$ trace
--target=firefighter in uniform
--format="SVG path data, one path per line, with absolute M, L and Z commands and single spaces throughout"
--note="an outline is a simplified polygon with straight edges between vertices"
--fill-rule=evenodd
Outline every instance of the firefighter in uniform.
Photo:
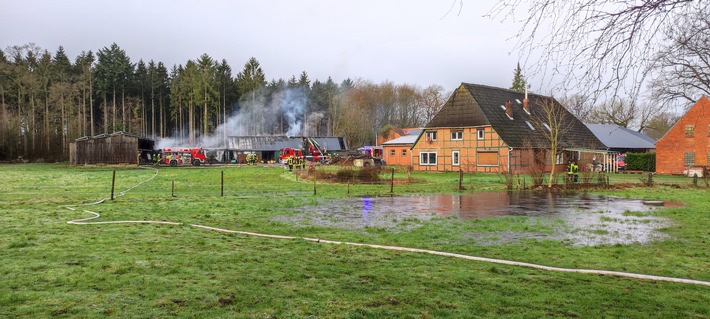
M 293 170 L 294 160 L 293 156 L 290 156 L 287 161 L 287 165 L 290 172 L 291 171 Z
M 570 161 L 569 165 L 568 166 L 567 175 L 570 182 L 574 182 L 575 184 L 578 180 L 578 170 L 579 168 L 575 161 Z

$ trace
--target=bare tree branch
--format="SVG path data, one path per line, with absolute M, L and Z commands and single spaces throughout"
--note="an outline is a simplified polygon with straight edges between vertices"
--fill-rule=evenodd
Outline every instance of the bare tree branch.
M 673 105 L 684 102 L 686 108 L 698 100 L 701 95 L 710 95 L 710 18 L 706 15 L 695 14 L 680 21 L 675 25 L 666 29 L 665 34 L 666 44 L 655 54 L 655 72 L 660 75 L 653 80 L 650 86 L 653 92 L 654 99 L 666 105 Z
M 536 74 L 542 82 L 557 88 L 582 93 L 594 98 L 610 98 L 622 96 L 638 97 L 648 80 L 649 74 L 655 62 L 654 56 L 663 45 L 662 32 L 690 16 L 701 14 L 706 16 L 710 14 L 710 1 L 674 0 L 627 0 L 621 1 L 601 0 L 568 1 L 564 0 L 500 0 L 486 15 L 493 18 L 511 19 L 522 24 L 517 36 L 517 47 L 525 59 L 524 65 L 534 65 L 528 74 Z M 520 20 L 515 19 L 524 9 L 524 17 Z

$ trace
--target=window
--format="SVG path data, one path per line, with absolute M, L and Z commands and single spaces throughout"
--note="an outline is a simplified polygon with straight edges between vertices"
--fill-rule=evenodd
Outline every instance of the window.
M 484 129 L 478 129 L 477 132 L 477 137 L 479 140 L 483 140 L 484 138 Z
M 406 149 L 402 149 L 401 154 L 403 157 L 407 155 L 407 151 Z
M 685 136 L 688 137 L 693 137 L 694 135 L 694 125 L 686 125 L 685 128 Z
M 451 131 L 451 140 L 462 140 L 463 138 L 463 131 Z
M 498 166 L 499 164 L 499 159 L 498 152 L 496 151 L 481 151 L 477 152 L 477 166 Z
M 460 159 L 459 155 L 460 155 L 459 151 L 452 151 L 452 165 L 455 166 L 459 166 L 460 164 Z
M 390 150 L 390 156 L 394 157 L 396 155 L 396 151 L 393 149 L 394 150 Z
M 561 153 L 556 155 L 556 159 L 555 163 L 556 165 L 560 165 L 564 163 L 564 158 L 563 153 L 562 155 Z
M 421 152 L 420 155 L 420 165 L 436 165 L 437 163 L 437 154 L 434 152 Z
M 708 136 L 710 136 L 710 125 L 708 125 Z M 709 164 L 710 166 L 710 161 Z
M 430 131 L 426 132 L 426 138 L 427 142 L 432 142 L 437 140 L 437 132 L 435 131 Z
M 695 164 L 695 153 L 693 152 L 685 152 L 684 155 L 684 162 L 686 166 L 691 166 Z

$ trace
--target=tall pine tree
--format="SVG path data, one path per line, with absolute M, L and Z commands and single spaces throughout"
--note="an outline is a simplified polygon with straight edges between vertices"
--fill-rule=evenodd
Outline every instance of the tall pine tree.
M 510 89 L 517 92 L 524 92 L 527 86 L 527 82 L 523 75 L 522 76 L 522 71 L 519 62 L 518 63 L 516 68 L 514 71 L 514 77 L 512 85 Z

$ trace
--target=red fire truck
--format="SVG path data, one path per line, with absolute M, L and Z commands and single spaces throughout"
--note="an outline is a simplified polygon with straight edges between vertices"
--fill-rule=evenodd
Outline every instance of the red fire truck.
M 280 150 L 280 154 L 279 158 L 281 163 L 286 163 L 289 157 L 293 157 L 295 159 L 303 157 L 303 153 L 301 149 L 296 149 L 286 147 L 288 148 L 283 148 Z
M 163 148 L 162 151 L 161 164 L 173 166 L 184 165 L 189 165 L 198 166 L 206 162 L 205 151 L 201 148 Z
M 322 149 L 321 147 L 315 139 L 304 137 L 302 142 L 303 148 L 300 149 L 287 147 L 280 150 L 280 154 L 279 158 L 282 163 L 286 163 L 289 157 L 293 157 L 295 159 L 299 159 L 301 158 L 311 162 L 326 162 L 330 159 L 328 155 L 326 150 Z

